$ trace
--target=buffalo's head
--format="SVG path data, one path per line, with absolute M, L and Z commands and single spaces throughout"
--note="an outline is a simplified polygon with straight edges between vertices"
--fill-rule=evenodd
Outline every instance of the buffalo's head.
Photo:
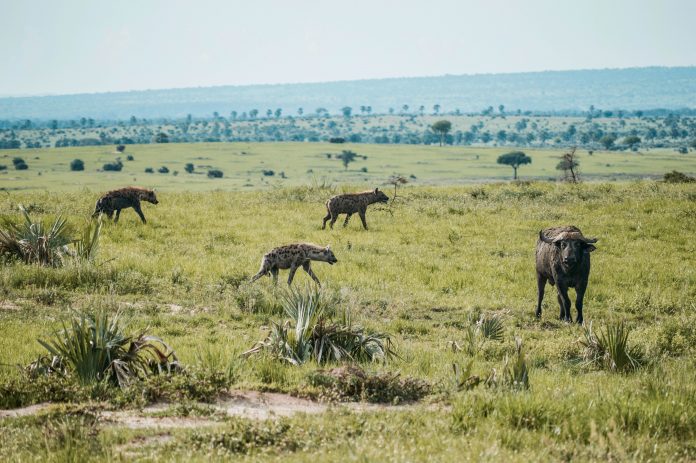
M 586 238 L 580 232 L 572 231 L 563 232 L 553 237 L 549 237 L 545 236 L 542 229 L 539 235 L 540 240 L 548 244 L 556 246 L 560 252 L 561 260 L 562 264 L 567 267 L 571 267 L 580 262 L 584 254 L 594 251 L 597 248 L 592 244 L 598 242 L 597 238 Z

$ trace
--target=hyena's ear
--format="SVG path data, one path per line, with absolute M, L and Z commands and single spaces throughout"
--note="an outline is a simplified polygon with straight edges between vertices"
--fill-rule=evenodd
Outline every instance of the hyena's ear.
M 374 193 L 378 193 L 379 191 L 379 189 L 377 188 L 375 188 Z
M 325 249 L 328 251 L 330 251 L 330 245 L 327 245 Z

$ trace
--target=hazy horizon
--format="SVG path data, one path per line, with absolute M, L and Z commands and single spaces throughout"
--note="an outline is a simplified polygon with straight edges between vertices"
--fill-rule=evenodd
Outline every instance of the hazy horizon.
M 9 64 L 0 76 L 0 96 L 56 95 L 130 91 L 134 90 L 329 82 L 394 78 L 645 67 L 679 67 L 696 65 L 692 48 L 696 35 L 689 20 L 696 15 L 696 3 L 685 0 L 669 0 L 664 2 L 619 0 L 608 4 L 595 0 L 579 3 L 538 0 L 517 4 L 496 0 L 487 2 L 442 0 L 435 9 L 420 2 L 356 1 L 347 9 L 336 3 L 311 0 L 294 5 L 276 1 L 240 2 L 199 1 L 194 8 L 182 1 L 120 2 L 40 1 L 31 3 L 1 0 L 6 21 L 0 33 L 0 50 Z

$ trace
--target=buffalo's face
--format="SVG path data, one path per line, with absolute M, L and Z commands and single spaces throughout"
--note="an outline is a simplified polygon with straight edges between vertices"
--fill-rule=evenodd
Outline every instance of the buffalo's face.
M 580 240 L 562 240 L 554 244 L 559 247 L 561 255 L 562 264 L 568 267 L 572 267 L 581 261 L 585 252 L 591 252 L 596 249 L 594 245 L 586 243 Z

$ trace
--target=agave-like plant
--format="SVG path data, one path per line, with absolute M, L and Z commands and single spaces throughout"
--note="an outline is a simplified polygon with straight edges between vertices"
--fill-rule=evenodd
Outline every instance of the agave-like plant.
M 276 358 L 297 365 L 313 360 L 320 364 L 335 361 L 349 360 L 364 361 L 377 361 L 396 355 L 390 336 L 386 334 L 369 332 L 358 326 L 352 324 L 348 310 L 344 311 L 340 322 L 332 322 L 326 314 L 333 309 L 317 288 L 309 291 L 290 290 L 281 299 L 285 314 L 290 319 L 283 322 L 271 322 L 271 330 L 268 336 L 242 355 L 247 356 L 258 353 L 265 352 Z
M 591 322 L 584 326 L 584 339 L 579 342 L 585 348 L 584 357 L 586 364 L 593 364 L 613 371 L 626 372 L 638 369 L 643 364 L 643 354 L 638 346 L 629 346 L 628 340 L 631 330 L 622 322 L 608 325 L 604 331 L 600 330 L 597 334 L 593 329 Z
M 522 349 L 522 339 L 516 336 L 515 341 L 516 348 L 513 359 L 506 358 L 503 370 L 506 383 L 514 389 L 529 389 L 529 370 L 527 364 L 525 355 Z
M 20 224 L 16 224 L 7 218 L 3 218 L 0 230 L 0 253 L 20 260 L 26 263 L 54 267 L 62 265 L 65 257 L 69 252 L 68 246 L 72 241 L 67 221 L 60 216 L 51 223 L 34 222 L 25 208 L 20 205 L 24 220 Z
M 491 315 L 482 315 L 477 324 L 482 336 L 485 338 L 497 341 L 502 341 L 504 336 L 504 324 L 502 315 L 498 314 L 493 314 Z
M 111 317 L 105 312 L 94 313 L 82 313 L 74 317 L 68 325 L 63 324 L 63 330 L 54 332 L 52 340 L 38 342 L 61 361 L 70 371 L 74 373 L 82 384 L 89 384 L 102 381 L 107 381 L 125 388 L 134 381 L 148 375 L 172 371 L 179 368 L 178 360 L 173 350 L 160 338 L 148 335 L 144 332 L 134 336 L 125 335 L 118 316 Z

